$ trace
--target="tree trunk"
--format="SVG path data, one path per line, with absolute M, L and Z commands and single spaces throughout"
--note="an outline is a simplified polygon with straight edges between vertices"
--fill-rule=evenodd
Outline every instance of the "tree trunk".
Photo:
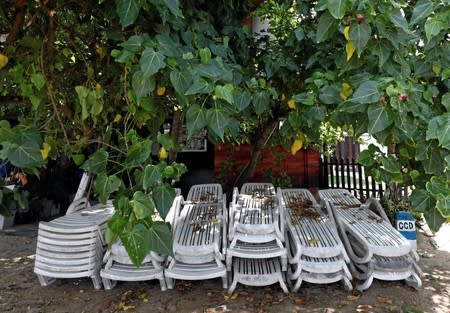
M 275 128 L 278 127 L 278 120 L 274 118 L 274 119 L 269 120 L 262 132 L 254 144 L 251 151 L 250 159 L 243 171 L 239 175 L 233 187 L 236 186 L 240 188 L 242 184 L 248 181 L 254 174 L 260 158 L 262 150 L 270 138 Z
M 171 130 L 171 137 L 178 143 L 182 131 L 182 127 L 183 123 L 182 122 L 183 116 L 181 110 L 178 110 L 173 113 L 173 118 Z M 169 153 L 168 162 L 170 163 L 176 160 L 177 156 L 177 152 L 175 151 L 170 151 Z
M 18 39 L 19 35 L 22 30 L 25 19 L 26 12 L 27 10 L 28 0 L 16 0 L 15 5 L 15 14 L 14 21 L 12 25 L 12 27 L 6 39 L 6 45 L 8 45 L 14 42 Z

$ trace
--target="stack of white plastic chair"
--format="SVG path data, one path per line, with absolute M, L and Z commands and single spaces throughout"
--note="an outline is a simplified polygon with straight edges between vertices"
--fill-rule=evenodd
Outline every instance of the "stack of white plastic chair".
M 242 186 L 240 194 L 235 188 L 230 206 L 229 229 L 229 244 L 226 257 L 227 269 L 232 272 L 233 280 L 228 292 L 232 294 L 238 283 L 253 286 L 267 286 L 278 282 L 285 293 L 289 293 L 283 277 L 287 268 L 287 252 L 284 246 L 284 221 L 283 210 L 280 206 L 273 184 L 269 183 L 247 183 Z
M 115 287 L 118 281 L 145 281 L 157 279 L 160 283 L 160 287 L 163 292 L 167 289 L 164 273 L 165 263 L 168 256 L 160 255 L 151 250 L 149 253 L 144 259 L 139 267 L 136 267 L 131 261 L 121 241 L 113 243 L 111 249 L 106 252 L 103 258 L 104 265 L 100 273 L 105 290 L 109 290 Z M 179 195 L 181 191 L 177 189 L 176 192 L 177 195 L 174 200 L 171 208 L 165 220 L 166 221 L 173 225 L 174 212 L 178 210 L 183 198 Z M 163 221 L 159 214 L 155 213 L 152 220 L 158 220 Z
M 288 252 L 290 266 L 288 270 L 288 278 L 295 282 L 291 291 L 297 291 L 303 281 L 319 284 L 333 283 L 341 280 L 347 290 L 352 290 L 352 283 L 351 285 L 352 276 L 347 265 L 350 261 L 343 245 L 340 239 L 332 216 L 328 216 L 322 210 L 309 190 L 305 189 L 283 189 L 279 188 L 278 193 L 281 204 L 284 208 L 286 213 L 286 245 Z
M 227 288 L 227 274 L 225 266 L 223 262 L 225 257 L 227 239 L 226 234 L 227 217 L 226 210 L 226 196 L 222 191 L 221 185 L 217 184 L 200 184 L 192 186 L 188 194 L 186 201 L 181 200 L 181 205 L 175 208 L 173 231 L 173 257 L 169 257 L 167 267 L 164 272 L 168 288 L 172 290 L 176 279 L 185 280 L 200 280 L 218 278 L 222 278 L 222 282 L 223 288 Z
M 103 239 L 103 235 L 107 226 L 107 222 L 113 213 L 114 209 L 111 203 L 104 205 L 99 204 L 94 206 L 90 206 L 87 198 L 83 195 L 88 187 L 89 178 L 87 174 L 83 174 L 77 194 L 77 197 L 69 207 L 65 215 L 48 222 L 40 222 L 38 232 L 34 272 L 37 274 L 39 281 L 42 286 L 46 286 L 52 283 L 58 278 L 72 278 L 91 277 L 95 288 L 98 289 L 102 286 L 99 274 L 105 249 L 105 243 Z
M 414 288 L 420 288 L 422 284 L 420 277 L 423 273 L 417 263 L 419 258 L 416 252 L 407 239 L 402 236 L 391 224 L 381 205 L 377 199 L 370 198 L 363 204 L 351 193 L 343 189 L 319 190 L 319 196 L 323 202 L 328 203 L 334 215 L 341 237 L 352 263 L 351 269 L 353 276 L 361 282 L 355 287 L 360 290 L 369 289 L 374 279 L 385 280 L 403 280 Z

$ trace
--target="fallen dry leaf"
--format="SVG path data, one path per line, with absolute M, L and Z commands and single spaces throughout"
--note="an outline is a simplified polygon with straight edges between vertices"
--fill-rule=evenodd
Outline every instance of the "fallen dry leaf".
M 104 310 L 108 309 L 111 305 L 112 301 L 109 299 L 104 299 L 101 304 L 100 307 L 103 311 Z
M 358 295 L 349 295 L 345 298 L 349 301 L 355 301 L 359 300 L 360 296 Z
M 378 302 L 384 303 L 387 304 L 393 304 L 393 300 L 385 296 L 377 296 L 376 298 Z
M 307 304 L 308 302 L 308 300 L 303 298 L 295 298 L 294 300 L 294 304 L 299 305 Z

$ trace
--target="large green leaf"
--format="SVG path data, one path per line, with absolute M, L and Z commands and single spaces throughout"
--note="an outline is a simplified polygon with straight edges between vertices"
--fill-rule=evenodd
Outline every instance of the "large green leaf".
M 179 1 L 177 0 L 163 0 L 165 4 L 169 9 L 171 13 L 177 17 L 182 17 L 182 13 L 179 7 Z
M 122 43 L 121 46 L 127 50 L 133 52 L 138 52 L 141 50 L 144 40 L 142 36 L 138 35 L 134 35 L 130 37 L 129 36 L 128 40 Z
M 435 206 L 429 210 L 425 212 L 424 211 L 424 216 L 430 228 L 435 231 L 439 230 L 442 224 L 446 222 L 446 220 Z
M 426 135 L 426 140 L 434 139 L 438 139 L 440 145 L 446 149 L 450 150 L 450 114 L 449 112 L 442 115 L 434 117 L 428 124 L 428 129 Z
M 148 78 L 166 66 L 165 60 L 165 56 L 159 52 L 155 51 L 153 48 L 146 48 L 142 54 L 141 58 L 140 59 L 140 66 L 141 70 L 143 73 L 143 78 Z
M 172 205 L 176 195 L 175 189 L 169 185 L 167 184 L 163 184 L 157 186 L 153 189 L 152 196 L 156 206 L 157 211 L 159 212 L 162 219 L 165 219 Z
M 147 139 L 141 142 L 139 141 L 135 143 L 129 148 L 127 157 L 126 158 L 124 162 L 124 166 L 128 168 L 132 168 L 140 165 L 144 163 L 149 157 L 151 152 L 152 142 L 150 139 Z
M 120 21 L 123 27 L 126 27 L 134 23 L 144 2 L 143 0 L 116 0 L 116 11 L 120 19 Z
M 446 108 L 447 112 L 450 112 L 450 92 L 448 92 L 443 95 L 442 96 L 441 101 L 443 106 Z
M 171 229 L 167 223 L 160 223 L 156 222 L 151 226 L 149 230 L 149 234 L 150 250 L 160 254 L 165 255 L 173 256 L 173 250 L 172 243 L 173 241 Z
M 139 267 L 142 262 L 150 251 L 150 236 L 149 229 L 145 225 L 141 224 L 137 224 L 130 230 L 123 233 L 120 237 L 125 248 L 128 254 L 130 259 L 136 267 Z
M 214 86 L 204 79 L 195 79 L 193 83 L 187 90 L 185 93 L 185 95 L 203 94 L 212 92 L 214 90 Z
M 234 101 L 238 111 L 242 111 L 244 110 L 250 105 L 251 101 L 251 97 L 249 93 L 245 91 L 237 91 L 235 95 L 235 97 Z
M 253 96 L 253 105 L 256 115 L 260 115 L 269 111 L 270 107 L 269 105 L 270 103 L 270 96 L 268 92 L 264 91 L 256 92 Z
M 316 38 L 316 42 L 320 43 L 330 38 L 336 31 L 339 25 L 339 21 L 334 18 L 327 12 L 325 12 L 320 16 L 319 21 L 317 28 Z
M 136 94 L 136 98 L 141 98 L 149 95 L 155 88 L 156 82 L 154 76 L 146 78 L 144 77 L 144 73 L 141 71 L 136 71 L 133 75 L 132 82 L 132 86 Z
M 374 103 L 379 101 L 380 99 L 380 95 L 377 82 L 373 81 L 365 81 L 367 82 L 362 83 L 355 92 L 349 100 L 350 101 L 355 103 L 366 104 Z
M 319 92 L 319 99 L 325 104 L 333 104 L 340 103 L 342 100 L 339 95 L 340 91 L 341 91 L 338 87 L 334 86 L 326 86 L 322 88 L 321 88 Z
M 215 88 L 215 93 L 216 97 L 220 99 L 224 99 L 226 101 L 231 104 L 234 104 L 234 89 L 233 85 L 229 84 L 224 84 L 226 85 L 217 85 Z
M 206 115 L 206 119 L 208 128 L 212 130 L 219 138 L 223 140 L 224 132 L 224 130 L 228 123 L 228 117 L 229 119 L 227 112 L 223 108 L 216 106 L 213 108 L 211 108 L 207 110 Z
M 429 180 L 426 184 L 426 188 L 429 193 L 438 200 L 450 198 L 450 187 L 448 181 L 443 177 L 441 177 L 433 176 L 430 181 Z
M 100 148 L 91 155 L 88 159 L 81 167 L 87 171 L 91 173 L 95 173 L 96 174 L 101 173 L 106 171 L 106 167 L 109 155 L 109 154 L 105 149 L 101 148 Z
M 161 167 L 150 164 L 145 167 L 144 173 L 143 184 L 143 188 L 146 189 L 155 184 L 161 181 L 162 175 L 161 171 Z
M 134 193 L 133 198 L 130 202 L 130 206 L 131 206 L 135 216 L 136 216 L 137 221 L 138 220 L 144 219 L 153 215 L 154 213 L 155 206 L 151 198 L 147 195 L 141 191 L 138 191 Z
M 430 15 L 433 13 L 434 7 L 433 2 L 429 0 L 419 0 L 415 5 L 410 21 L 410 25 L 414 25 L 420 22 L 425 19 Z
M 36 129 L 30 128 L 16 127 L 12 129 L 2 130 L 2 136 L 5 141 L 0 143 L 4 147 L 0 151 L 0 159 L 7 160 L 13 165 L 19 168 L 26 169 L 31 169 L 35 167 L 45 165 L 40 151 L 40 146 L 42 143 L 42 139 L 39 133 Z
M 436 17 L 430 17 L 425 23 L 425 31 L 428 42 L 429 41 L 434 37 L 439 34 L 444 27 L 444 23 L 439 19 Z
M 345 15 L 345 14 L 347 7 L 347 1 L 345 0 L 327 0 L 327 6 L 328 10 L 335 19 L 342 19 Z
M 406 32 L 409 32 L 408 25 L 408 23 L 404 15 L 403 11 L 399 8 L 394 8 L 390 14 L 390 19 L 393 24 L 397 27 L 401 29 Z
M 400 173 L 401 167 L 399 163 L 393 156 L 389 155 L 388 156 L 382 159 L 381 162 L 383 166 L 384 170 L 392 174 L 396 174 Z
M 436 206 L 439 211 L 443 216 L 444 218 L 448 219 L 450 216 L 450 197 L 446 197 L 448 198 L 440 199 L 438 200 Z
M 367 149 L 362 151 L 361 152 L 358 156 L 357 161 L 358 163 L 364 166 L 369 167 L 375 164 L 375 161 L 373 153 Z
M 199 64 L 194 67 L 195 72 L 201 76 L 211 79 L 216 80 L 222 78 L 222 71 L 218 64 L 215 62 L 213 62 L 209 64 Z
M 412 207 L 415 212 L 426 212 L 430 210 L 436 205 L 436 201 L 426 190 L 422 189 L 414 189 L 411 194 L 410 198 Z
M 389 109 L 384 106 L 378 104 L 374 104 L 369 106 L 368 111 L 368 117 L 369 121 L 368 126 L 368 130 L 369 134 L 374 134 L 382 131 L 388 127 L 394 122 L 395 116 L 393 112 Z
M 122 210 L 126 211 L 122 209 L 119 210 L 116 206 L 116 211 L 114 215 L 108 220 L 108 228 L 112 233 L 116 235 L 120 235 L 122 233 L 128 222 L 128 219 L 126 218 L 121 214 Z M 110 244 L 110 241 L 108 241 L 108 244 Z
M 386 62 L 389 58 L 391 54 L 391 51 L 392 47 L 388 40 L 384 39 L 378 39 L 373 41 L 372 40 L 372 44 L 369 43 L 369 48 L 372 53 L 377 56 L 378 56 L 379 62 L 378 60 L 378 65 L 381 69 Z
M 192 104 L 188 109 L 186 113 L 186 121 L 188 129 L 188 137 L 192 136 L 195 133 L 207 126 L 206 114 L 205 109 L 201 107 L 197 104 Z
M 352 42 L 356 49 L 358 56 L 360 56 L 366 47 L 371 35 L 371 28 L 368 23 L 363 22 L 365 23 L 359 23 L 353 26 L 353 24 L 350 28 L 349 34 L 351 42 Z
M 172 71 L 170 74 L 170 80 L 174 88 L 179 94 L 184 95 L 191 85 L 192 83 L 192 75 L 187 71 Z
M 118 176 L 113 175 L 109 176 L 108 177 L 106 173 L 101 173 L 95 178 L 94 185 L 95 189 L 98 195 L 99 195 L 99 199 L 101 203 L 105 203 L 109 199 L 111 194 L 119 189 L 122 184 L 122 180 L 117 177 Z

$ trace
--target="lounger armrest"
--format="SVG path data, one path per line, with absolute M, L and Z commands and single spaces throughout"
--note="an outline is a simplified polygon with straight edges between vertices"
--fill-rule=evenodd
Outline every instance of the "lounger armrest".
M 366 200 L 365 204 L 366 204 L 370 209 L 373 205 L 377 211 L 378 215 L 380 215 L 383 219 L 389 223 L 390 223 L 390 221 L 386 214 L 384 209 L 379 201 L 379 200 L 376 199 L 372 197 L 371 197 Z

